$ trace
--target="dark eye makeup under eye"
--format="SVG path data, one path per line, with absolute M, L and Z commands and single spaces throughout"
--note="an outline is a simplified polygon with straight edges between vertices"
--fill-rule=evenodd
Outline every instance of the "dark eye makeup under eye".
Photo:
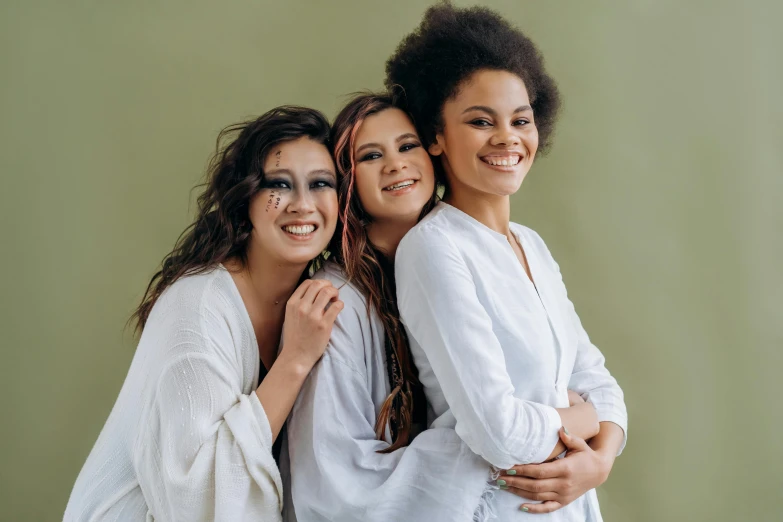
M 362 156 L 359 160 L 359 162 L 370 161 L 377 159 L 381 157 L 381 154 L 378 152 L 370 152 Z
M 333 179 L 325 178 L 323 179 L 318 179 L 311 182 L 310 187 L 314 189 L 335 189 L 335 182 Z
M 264 189 L 275 189 L 290 188 L 290 184 L 287 180 L 279 179 L 268 179 L 264 181 L 263 186 Z

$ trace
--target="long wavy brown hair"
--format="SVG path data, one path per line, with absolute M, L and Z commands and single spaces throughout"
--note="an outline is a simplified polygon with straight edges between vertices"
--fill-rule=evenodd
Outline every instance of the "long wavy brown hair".
M 376 437 L 382 441 L 388 424 L 392 437 L 392 445 L 378 452 L 386 454 L 410 443 L 414 424 L 426 419 L 426 402 L 411 355 L 407 335 L 401 323 L 397 306 L 393 259 L 370 242 L 365 228 L 372 220 L 362 206 L 355 184 L 355 158 L 353 153 L 356 134 L 366 117 L 395 107 L 407 113 L 398 97 L 388 94 L 361 93 L 355 96 L 338 115 L 332 128 L 332 141 L 335 145 L 334 155 L 338 174 L 338 200 L 341 219 L 329 249 L 335 259 L 342 267 L 348 279 L 364 293 L 368 301 L 368 314 L 371 308 L 376 311 L 384 327 L 386 364 L 388 376 L 392 391 L 382 405 L 375 425 Z M 437 196 L 435 191 L 423 209 L 420 218 L 427 214 L 437 202 Z
M 138 331 L 143 329 L 155 304 L 166 289 L 183 276 L 205 272 L 230 259 L 237 259 L 244 268 L 247 262 L 247 247 L 252 228 L 249 216 L 250 203 L 263 188 L 265 179 L 263 165 L 270 148 L 279 143 L 306 137 L 324 145 L 331 153 L 330 128 L 327 118 L 317 110 L 295 106 L 282 106 L 271 110 L 256 119 L 231 125 L 221 131 L 217 139 L 216 150 L 209 164 L 206 180 L 201 186 L 203 191 L 197 200 L 197 214 L 195 220 L 179 237 L 172 251 L 164 257 L 161 268 L 151 278 L 140 305 L 131 317 Z M 317 269 L 324 259 L 320 257 L 312 261 L 309 271 Z

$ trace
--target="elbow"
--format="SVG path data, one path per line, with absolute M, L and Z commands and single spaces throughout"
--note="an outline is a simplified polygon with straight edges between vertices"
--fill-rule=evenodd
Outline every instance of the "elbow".
M 496 431 L 488 430 L 478 433 L 461 433 L 459 423 L 456 427 L 457 433 L 471 450 L 497 469 L 507 469 L 515 465 L 538 463 L 537 456 L 545 450 L 541 448 L 546 444 L 538 441 L 528 440 L 518 437 L 498 437 Z M 548 456 L 556 442 L 553 443 L 546 452 Z

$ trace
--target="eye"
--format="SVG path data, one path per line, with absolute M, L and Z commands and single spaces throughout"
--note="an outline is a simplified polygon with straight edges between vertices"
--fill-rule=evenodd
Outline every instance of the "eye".
M 406 143 L 401 146 L 399 150 L 401 152 L 406 152 L 413 149 L 417 148 L 422 146 L 418 143 Z
M 318 189 L 334 188 L 334 182 L 330 180 L 316 180 L 318 181 L 314 181 L 311 185 L 311 188 Z
M 290 189 L 290 185 L 287 181 L 281 180 L 267 180 L 265 184 L 264 183 L 264 188 L 271 189 Z
M 360 158 L 359 162 L 369 161 L 377 159 L 383 156 L 378 152 L 371 152 Z
M 470 120 L 469 124 L 477 127 L 486 127 L 491 126 L 491 122 L 487 121 L 489 120 L 479 118 L 471 121 Z
M 525 118 L 521 118 L 516 120 L 513 122 L 513 125 L 518 126 L 523 126 L 528 124 L 531 122 L 527 119 Z

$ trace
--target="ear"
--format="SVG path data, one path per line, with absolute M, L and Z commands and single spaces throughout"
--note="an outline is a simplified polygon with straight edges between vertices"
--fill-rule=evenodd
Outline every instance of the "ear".
M 434 143 L 433 143 L 428 147 L 428 151 L 430 155 L 435 156 L 440 156 L 443 152 L 443 148 L 441 144 L 442 136 L 438 134 L 435 139 Z

